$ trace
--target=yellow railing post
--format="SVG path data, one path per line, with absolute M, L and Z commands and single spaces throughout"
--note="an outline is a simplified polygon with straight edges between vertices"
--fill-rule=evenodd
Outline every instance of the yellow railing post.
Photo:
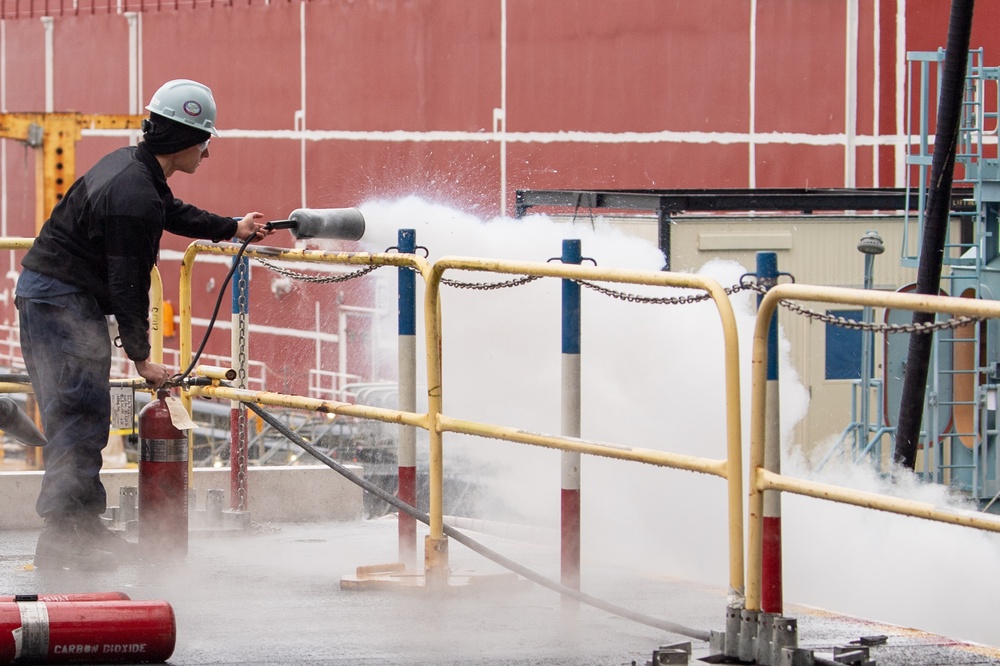
M 158 269 L 155 265 L 151 270 L 150 308 L 150 344 L 151 348 L 150 359 L 156 363 L 163 363 L 163 333 L 164 329 L 163 314 L 163 295 L 162 280 Z
M 435 263 L 426 281 L 424 310 L 427 365 L 428 420 L 432 426 L 429 432 L 429 532 L 425 539 L 425 571 L 428 581 L 446 582 L 449 574 L 447 540 L 443 533 L 443 434 L 439 422 L 443 410 L 441 353 L 442 349 L 440 297 L 440 285 L 443 269 Z

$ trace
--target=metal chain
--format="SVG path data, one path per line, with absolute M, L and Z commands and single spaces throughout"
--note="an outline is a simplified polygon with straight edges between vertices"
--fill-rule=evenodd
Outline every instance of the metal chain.
M 633 303 L 674 305 L 675 304 L 689 304 L 704 301 L 711 298 L 710 294 L 697 294 L 675 297 L 647 297 L 614 290 L 582 280 L 576 280 L 579 284 L 607 296 Z M 752 286 L 740 284 L 723 289 L 727 295 L 732 295 L 744 289 L 753 289 Z
M 779 305 L 792 312 L 820 322 L 844 328 L 885 334 L 906 333 L 918 333 L 925 334 L 943 330 L 958 328 L 968 324 L 981 321 L 979 317 L 962 316 L 942 321 L 923 324 L 919 323 L 902 324 L 870 323 L 861 322 L 834 315 L 818 312 L 784 299 L 779 301 Z M 743 287 L 764 294 L 767 290 L 761 284 L 745 285 Z
M 283 268 L 272 262 L 260 257 L 252 257 L 257 261 L 274 271 L 284 276 L 301 281 L 317 283 L 334 283 L 343 282 L 366 275 L 381 267 L 377 265 L 366 266 L 352 273 L 339 276 L 322 276 L 298 272 Z
M 248 263 L 242 263 L 238 268 L 239 279 L 238 284 L 238 315 L 237 319 L 238 363 L 238 385 L 240 389 L 247 389 L 247 332 L 246 328 L 247 310 L 247 275 L 249 267 Z M 247 447 L 249 442 L 247 423 L 247 408 L 243 402 L 239 402 L 237 414 L 237 460 L 233 461 L 237 466 L 237 511 L 247 511 Z
M 871 323 L 860 322 L 842 317 L 814 311 L 786 300 L 780 300 L 779 304 L 790 311 L 813 320 L 848 329 L 891 334 L 896 333 L 917 333 L 926 334 L 938 331 L 957 328 L 968 324 L 981 321 L 983 318 L 963 316 L 942 321 L 923 324 L 919 323 L 901 324 Z
M 502 282 L 464 282 L 441 278 L 441 284 L 458 288 L 477 290 L 492 290 L 504 288 L 521 286 L 539 279 L 544 276 L 526 276 Z
M 924 324 L 918 323 L 903 324 L 869 323 L 855 321 L 839 316 L 816 312 L 787 300 L 780 300 L 779 305 L 795 313 L 820 322 L 849 329 L 891 334 L 896 333 L 932 333 L 938 331 L 957 328 L 971 323 L 981 321 L 978 317 L 963 316 L 943 321 Z M 632 303 L 659 304 L 689 304 L 710 299 L 710 294 L 704 294 L 662 298 L 644 297 L 633 294 L 617 291 L 578 279 L 578 283 L 599 293 Z M 725 293 L 730 296 L 743 290 L 755 291 L 759 293 L 766 293 L 766 289 L 760 285 L 744 282 L 724 289 Z
M 901 325 L 895 324 L 866 323 L 814 311 L 786 300 L 780 300 L 779 305 L 795 313 L 817 321 L 848 329 L 887 333 L 927 333 L 960 327 L 981 320 L 981 318 L 964 316 L 940 322 Z M 574 280 L 582 286 L 607 296 L 631 303 L 666 305 L 683 305 L 706 301 L 712 297 L 708 293 L 671 297 L 648 297 L 607 288 L 585 280 Z M 277 273 L 294 279 L 317 283 L 337 283 L 360 277 L 375 270 L 381 266 L 369 266 L 346 275 L 325 277 L 288 270 L 260 257 L 253 258 Z M 487 291 L 521 286 L 537 280 L 544 276 L 525 276 L 511 280 L 496 282 L 466 282 L 442 278 L 441 284 L 457 288 Z M 729 297 L 745 289 L 765 294 L 766 290 L 760 285 L 743 282 L 723 289 Z

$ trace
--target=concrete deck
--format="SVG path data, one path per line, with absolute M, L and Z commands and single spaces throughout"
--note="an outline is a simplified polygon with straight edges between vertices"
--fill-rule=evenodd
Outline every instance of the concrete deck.
M 386 590 L 341 589 L 341 578 L 355 573 L 356 567 L 397 560 L 397 521 L 391 516 L 376 520 L 327 521 L 298 524 L 256 523 L 251 531 L 192 537 L 186 561 L 170 566 L 130 565 L 108 573 L 41 572 L 30 567 L 37 530 L 0 530 L 0 592 L 21 594 L 122 591 L 135 600 L 164 600 L 172 604 L 177 620 L 176 646 L 170 664 L 189 666 L 208 664 L 492 664 L 587 665 L 646 664 L 659 646 L 690 640 L 586 606 L 564 605 L 558 595 L 534 583 L 456 587 L 439 594 L 413 585 Z M 965 644 L 914 630 L 836 616 L 812 609 L 789 606 L 785 614 L 798 620 L 800 646 L 815 649 L 818 656 L 866 636 L 886 635 L 885 643 L 870 650 L 879 666 L 1000 664 L 1000 649 Z M 584 591 L 632 611 L 703 630 L 723 631 L 725 622 L 725 591 L 719 588 L 621 570 L 605 563 L 584 561 Z M 558 553 L 555 545 L 536 545 L 488 534 L 469 533 L 473 538 L 540 573 L 558 579 Z M 452 540 L 450 562 L 456 581 L 467 574 L 477 578 L 503 573 L 497 566 Z M 708 643 L 693 641 L 694 664 L 711 653 Z

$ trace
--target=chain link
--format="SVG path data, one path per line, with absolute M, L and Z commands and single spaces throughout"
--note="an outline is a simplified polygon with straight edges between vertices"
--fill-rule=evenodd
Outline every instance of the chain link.
M 504 288 L 515 287 L 530 283 L 541 278 L 543 276 L 525 276 L 523 277 L 501 282 L 464 282 L 442 278 L 441 283 L 448 286 L 474 290 L 492 290 Z
M 780 300 L 779 305 L 792 312 L 820 322 L 849 329 L 883 333 L 927 333 L 956 328 L 982 320 L 982 318 L 965 316 L 926 324 L 915 323 L 907 324 L 868 323 L 847 319 L 843 317 L 814 311 L 787 300 Z M 631 303 L 663 305 L 687 305 L 708 300 L 712 296 L 706 293 L 672 297 L 649 297 L 612 289 L 584 280 L 574 280 L 582 286 L 604 295 Z M 253 258 L 274 271 L 289 278 L 316 283 L 331 283 L 342 282 L 364 276 L 381 267 L 372 265 L 346 275 L 325 277 L 288 270 L 260 257 Z M 466 282 L 442 278 L 441 284 L 456 288 L 487 291 L 521 286 L 537 280 L 544 276 L 525 276 L 509 280 L 494 282 Z M 762 294 L 767 290 L 761 285 L 742 281 L 738 284 L 723 289 L 729 297 L 745 289 Z
M 255 260 L 274 271 L 289 278 L 307 282 L 320 283 L 333 283 L 342 282 L 361 277 L 382 267 L 377 265 L 368 266 L 351 273 L 340 276 L 321 276 L 303 273 L 283 268 L 272 262 L 259 257 L 254 257 Z M 484 290 L 491 290 L 503 288 L 520 286 L 540 279 L 541 276 L 524 276 L 524 277 L 502 282 L 480 283 L 464 282 L 442 278 L 441 283 L 450 287 Z M 399 268 L 410 270 L 416 270 L 411 267 L 404 266 Z
M 306 282 L 319 283 L 334 283 L 343 282 L 363 276 L 374 271 L 382 266 L 376 265 L 366 266 L 354 272 L 339 276 L 323 276 L 298 272 L 283 268 L 272 262 L 260 257 L 254 257 L 254 259 L 270 269 L 286 277 Z
M 819 322 L 848 329 L 887 334 L 906 333 L 911 334 L 915 333 L 922 334 L 932 333 L 938 331 L 957 328 L 983 320 L 978 317 L 962 316 L 938 322 L 927 323 L 893 324 L 871 322 L 867 323 L 849 319 L 839 316 L 815 311 L 787 300 L 782 299 L 778 304 L 791 312 Z M 758 284 L 742 286 L 762 294 L 766 293 L 767 289 Z
M 938 322 L 901 324 L 873 323 L 860 322 L 839 316 L 817 312 L 786 300 L 780 300 L 779 304 L 790 311 L 816 321 L 848 329 L 890 334 L 899 333 L 911 333 L 926 334 L 938 331 L 957 328 L 983 320 L 977 317 L 962 316 Z
M 237 321 L 238 359 L 238 387 L 245 390 L 247 386 L 247 332 L 246 328 L 247 310 L 247 276 L 249 265 L 243 262 L 237 269 L 239 274 L 238 287 L 238 312 Z M 247 511 L 247 449 L 248 445 L 247 408 L 243 402 L 239 402 L 237 410 L 237 460 L 233 461 L 237 466 L 237 500 L 236 507 L 238 511 Z
M 646 297 L 610 289 L 584 280 L 576 280 L 580 285 L 607 296 L 633 303 L 675 305 L 673 304 L 689 304 L 704 301 L 712 297 L 708 294 L 697 294 L 675 297 Z M 739 284 L 723 289 L 727 295 L 732 295 L 744 289 L 754 289 L 751 285 Z

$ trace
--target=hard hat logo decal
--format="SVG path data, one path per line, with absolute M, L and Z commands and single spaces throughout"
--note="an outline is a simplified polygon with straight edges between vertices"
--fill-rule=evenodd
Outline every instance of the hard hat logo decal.
M 215 128 L 216 112 L 216 104 L 210 89 L 206 86 L 197 82 L 185 79 L 175 79 L 164 84 L 154 93 L 151 103 L 145 108 L 152 113 L 165 116 L 185 125 L 207 132 L 216 137 L 220 136 Z

